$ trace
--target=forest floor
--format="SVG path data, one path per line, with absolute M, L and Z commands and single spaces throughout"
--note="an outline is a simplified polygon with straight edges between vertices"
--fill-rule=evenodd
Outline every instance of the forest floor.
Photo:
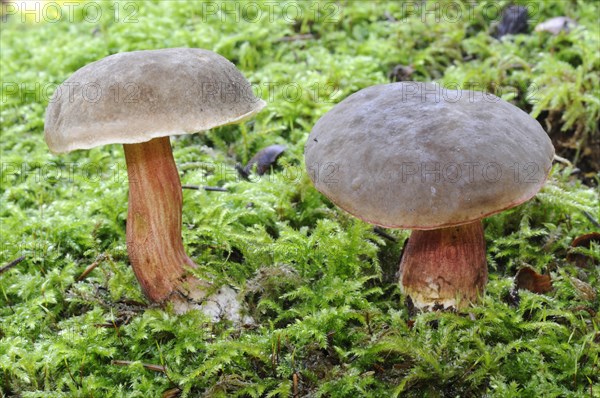
M 39 3 L 39 14 L 19 9 L 25 2 L 3 2 L 0 45 L 1 91 L 0 280 L 0 397 L 9 397 L 501 397 L 600 397 L 599 199 L 600 135 L 598 130 L 600 74 L 598 2 L 580 1 L 521 2 L 530 14 L 522 33 L 496 37 L 507 2 L 428 2 L 432 9 L 422 10 L 422 2 L 273 2 L 272 7 L 253 2 L 185 2 L 159 1 Z M 399 289 L 396 271 L 409 230 L 376 229 L 338 209 L 314 188 L 304 170 L 304 145 L 314 123 L 335 104 L 359 89 L 396 80 L 435 81 L 446 87 L 472 87 L 492 92 L 534 116 L 550 135 L 559 157 L 545 186 L 533 200 L 484 220 L 490 280 L 480 303 L 461 311 L 413 313 Z M 269 105 L 247 123 L 171 139 L 183 184 L 222 187 L 227 191 L 183 190 L 183 239 L 189 255 L 200 266 L 195 273 L 237 290 L 255 324 L 242 327 L 227 321 L 213 322 L 196 310 L 179 316 L 170 308 L 158 308 L 145 300 L 128 261 L 125 233 L 128 187 L 122 145 L 111 145 L 57 156 L 50 153 L 43 137 L 45 109 L 56 86 L 86 64 L 117 52 L 170 47 L 196 47 L 212 50 L 232 61 Z M 287 148 L 268 173 L 247 182 L 236 173 L 235 164 L 245 164 L 260 150 L 276 143 Z M 528 266 L 552 283 L 548 291 L 515 290 L 514 274 Z M 559 34 L 533 30 L 537 24 L 556 16 L 569 16 L 578 24 Z

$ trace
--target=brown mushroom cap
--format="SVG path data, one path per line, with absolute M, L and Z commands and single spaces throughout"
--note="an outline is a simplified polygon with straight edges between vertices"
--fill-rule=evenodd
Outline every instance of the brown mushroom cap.
M 537 121 L 518 108 L 491 94 L 472 91 L 449 90 L 430 83 L 403 82 L 368 87 L 349 96 L 318 120 L 308 138 L 305 149 L 306 166 L 316 188 L 344 210 L 370 223 L 387 227 L 415 229 L 433 229 L 468 223 L 525 202 L 536 194 L 549 174 L 554 153 L 552 142 Z
M 263 108 L 265 103 L 253 95 L 250 85 L 233 64 L 225 58 L 208 50 L 188 48 L 173 48 L 167 49 L 138 51 L 115 54 L 87 65 L 77 71 L 56 89 L 47 109 L 45 124 L 45 139 L 51 151 L 61 153 L 115 143 L 128 144 L 144 142 L 159 137 L 192 133 L 240 121 L 253 115 Z

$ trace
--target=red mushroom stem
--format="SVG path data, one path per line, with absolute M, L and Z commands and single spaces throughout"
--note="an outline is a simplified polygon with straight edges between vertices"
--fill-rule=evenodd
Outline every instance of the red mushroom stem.
M 173 292 L 177 291 L 183 282 L 187 267 L 195 268 L 196 264 L 187 256 L 183 245 L 181 233 L 182 225 L 182 191 L 179 175 L 173 157 L 169 137 L 160 137 L 141 144 L 124 144 L 129 184 L 129 206 L 126 232 L 128 254 L 135 274 L 146 296 L 154 302 L 162 302 L 169 298 Z
M 486 248 L 483 229 L 481 221 L 457 226 L 432 230 L 414 230 L 411 235 L 404 251 L 400 265 L 401 283 L 402 292 L 410 297 L 416 307 L 421 308 L 449 307 L 462 308 L 466 306 L 471 302 L 476 302 L 483 293 L 487 278 Z

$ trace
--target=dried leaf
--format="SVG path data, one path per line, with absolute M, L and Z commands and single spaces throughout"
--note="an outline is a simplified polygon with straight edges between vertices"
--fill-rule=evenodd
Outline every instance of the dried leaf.
M 547 20 L 535 26 L 535 32 L 548 32 L 554 35 L 556 35 L 563 31 L 568 32 L 578 25 L 573 19 L 563 16 L 559 16 Z
M 510 34 L 526 33 L 528 28 L 528 15 L 527 8 L 522 6 L 514 6 L 514 5 L 506 8 L 503 13 L 501 21 L 497 29 L 495 36 L 498 39 L 505 35 Z
M 574 252 L 572 249 L 577 247 L 590 248 L 592 243 L 592 242 L 600 244 L 600 232 L 593 232 L 591 233 L 582 235 L 574 239 L 571 245 L 571 249 L 566 257 L 567 261 L 581 268 L 590 268 L 593 264 L 593 259 L 581 253 Z
M 161 398 L 176 398 L 180 396 L 182 391 L 180 388 L 175 387 L 164 391 L 161 396 Z
M 514 284 L 517 290 L 521 289 L 525 289 L 535 293 L 541 294 L 549 292 L 552 288 L 552 285 L 550 276 L 537 273 L 532 267 L 528 266 L 524 266 L 516 272 Z
M 282 145 L 272 145 L 263 149 L 253 156 L 244 168 L 237 166 L 236 168 L 242 177 L 247 179 L 256 164 L 256 172 L 259 176 L 267 172 L 270 168 L 287 148 Z
M 415 69 L 411 65 L 406 66 L 401 64 L 397 64 L 388 75 L 390 82 L 396 82 L 409 81 L 413 79 L 411 77 Z
M 166 373 L 166 369 L 163 365 L 158 365 L 142 363 L 142 366 L 146 369 L 157 372 Z M 112 360 L 111 363 L 112 365 L 123 366 L 129 366 L 135 363 L 134 361 L 120 360 Z
M 578 295 L 583 299 L 589 301 L 594 301 L 597 295 L 595 289 L 589 284 L 578 279 L 574 277 L 571 277 L 570 280 L 572 284 L 578 292 Z

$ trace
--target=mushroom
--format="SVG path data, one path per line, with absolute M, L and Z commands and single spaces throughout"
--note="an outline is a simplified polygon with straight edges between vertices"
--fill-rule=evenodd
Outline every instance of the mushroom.
M 128 52 L 112 55 L 87 65 L 77 71 L 58 87 L 48 105 L 45 122 L 45 139 L 52 153 L 60 153 L 118 143 L 123 144 L 129 182 L 129 205 L 126 229 L 128 254 L 134 272 L 144 293 L 151 301 L 161 303 L 179 297 L 203 299 L 209 283 L 195 279 L 187 274 L 186 267 L 195 268 L 196 264 L 186 254 L 182 240 L 182 191 L 179 175 L 173 157 L 169 136 L 188 134 L 242 121 L 261 110 L 266 103 L 253 95 L 250 85 L 233 64 L 223 57 L 208 50 L 187 48 L 165 49 Z
M 482 219 L 525 202 L 534 196 L 543 185 L 550 171 L 554 150 L 550 140 L 538 122 L 521 110 L 491 94 L 473 91 L 450 90 L 431 83 L 402 82 L 369 87 L 352 94 L 334 107 L 317 121 L 308 138 L 305 148 L 305 163 L 314 186 L 336 205 L 364 221 L 383 227 L 413 229 L 400 262 L 401 289 L 418 308 L 462 308 L 482 295 L 487 279 L 486 251 Z

